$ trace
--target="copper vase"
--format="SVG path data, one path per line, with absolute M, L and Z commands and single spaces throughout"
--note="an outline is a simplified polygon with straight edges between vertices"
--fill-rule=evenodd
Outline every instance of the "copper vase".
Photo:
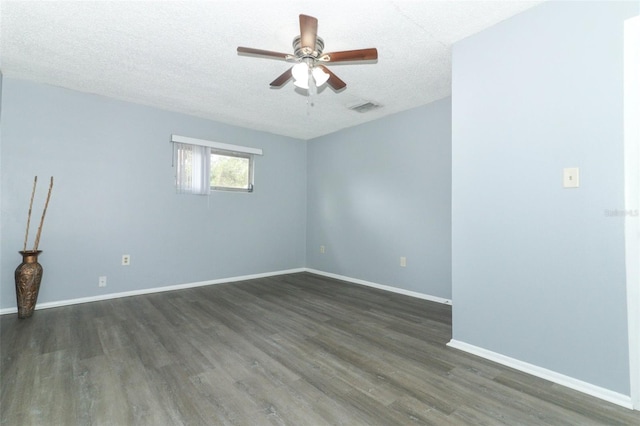
M 17 299 L 18 314 L 18 318 L 26 318 L 31 317 L 35 308 L 43 272 L 42 266 L 38 262 L 38 255 L 43 251 L 39 250 L 19 251 L 23 257 L 23 261 L 17 268 L 15 272 L 16 295 Z

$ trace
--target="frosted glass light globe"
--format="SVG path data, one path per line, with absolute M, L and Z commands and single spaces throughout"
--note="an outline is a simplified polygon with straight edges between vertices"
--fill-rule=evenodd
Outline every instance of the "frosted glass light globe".
M 294 79 L 294 85 L 300 88 L 305 89 L 309 89 L 309 77 L 308 73 L 309 67 L 306 63 L 299 63 L 292 68 L 292 75 Z M 329 74 L 328 74 L 318 67 L 313 67 L 312 71 L 312 75 L 315 82 L 316 87 L 320 87 L 327 82 L 329 78 Z

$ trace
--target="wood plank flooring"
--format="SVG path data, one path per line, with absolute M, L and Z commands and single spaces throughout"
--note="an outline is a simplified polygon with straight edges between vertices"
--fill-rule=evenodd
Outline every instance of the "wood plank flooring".
M 640 414 L 444 346 L 451 338 L 451 307 L 306 273 L 302 273 L 37 311 L 31 319 L 18 320 L 15 314 L 0 317 L 1 370 L 0 423 L 6 425 L 503 425 L 640 425 Z

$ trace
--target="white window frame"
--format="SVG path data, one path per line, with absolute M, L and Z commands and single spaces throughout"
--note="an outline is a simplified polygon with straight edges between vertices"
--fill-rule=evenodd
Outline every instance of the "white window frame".
M 239 158 L 243 158 L 248 160 L 248 188 L 239 188 L 223 186 L 210 185 L 210 190 L 232 191 L 239 192 L 253 192 L 254 178 L 254 154 L 251 154 L 237 151 L 233 151 L 211 148 L 210 155 L 217 155 L 222 156 Z M 212 166 L 212 163 L 209 164 Z
M 210 148 L 210 153 L 216 153 L 222 155 L 226 155 L 247 158 L 249 158 L 249 187 L 244 189 L 225 187 L 209 186 L 208 190 L 205 191 L 191 192 L 197 194 L 208 193 L 213 190 L 219 190 L 237 192 L 252 192 L 254 183 L 254 166 L 255 162 L 254 155 L 263 155 L 262 149 L 212 141 L 182 136 L 173 134 L 171 137 L 171 143 L 192 145 Z M 210 165 L 207 160 L 207 167 L 210 169 L 205 171 L 207 176 L 211 175 Z

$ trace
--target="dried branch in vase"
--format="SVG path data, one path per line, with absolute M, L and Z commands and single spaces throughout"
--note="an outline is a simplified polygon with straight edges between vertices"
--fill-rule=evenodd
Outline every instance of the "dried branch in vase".
M 35 176 L 34 179 L 33 187 L 30 202 L 28 214 L 27 226 L 26 231 L 23 248 L 23 251 L 26 251 L 30 224 L 31 215 L 32 211 L 32 207 L 35 193 L 37 184 L 37 176 Z
M 43 225 L 51 195 L 53 184 L 53 177 L 50 178 L 50 183 L 46 200 L 41 219 L 37 232 L 34 245 L 33 251 L 37 251 L 39 243 Z M 25 238 L 23 251 L 26 251 L 28 237 L 34 196 L 36 190 L 37 180 L 37 176 L 35 176 L 33 188 L 29 208 L 27 226 Z

